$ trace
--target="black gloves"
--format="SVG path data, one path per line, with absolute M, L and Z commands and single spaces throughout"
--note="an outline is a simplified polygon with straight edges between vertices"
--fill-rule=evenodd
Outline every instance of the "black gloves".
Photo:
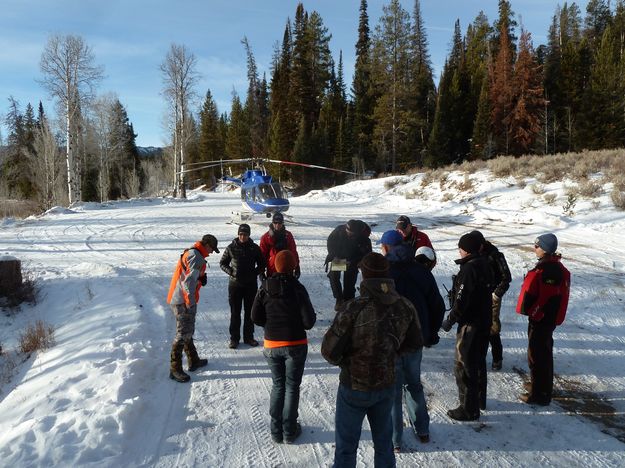
M 202 286 L 205 286 L 207 283 L 207 276 L 205 273 L 199 277 L 199 280 Z
M 451 329 L 453 325 L 453 324 L 448 316 L 443 322 L 442 321 L 441 327 L 445 332 L 449 332 Z
M 298 280 L 301 275 L 301 270 L 299 265 L 297 265 L 294 271 L 294 277 Z

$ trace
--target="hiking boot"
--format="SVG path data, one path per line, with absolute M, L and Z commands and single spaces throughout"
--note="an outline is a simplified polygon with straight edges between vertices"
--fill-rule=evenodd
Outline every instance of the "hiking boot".
M 250 346 L 255 347 L 259 345 L 259 342 L 253 338 L 250 338 L 252 339 L 244 340 L 244 343 Z
M 302 429 L 300 423 L 296 423 L 295 430 L 294 434 L 290 436 L 284 436 L 283 439 L 284 444 L 293 444 L 296 439 L 301 435 L 302 431 Z
M 429 434 L 421 434 L 423 435 L 418 435 L 418 437 L 421 443 L 428 443 L 430 442 L 430 438 Z
M 184 343 L 173 343 L 170 355 L 170 371 L 169 378 L 182 383 L 186 382 L 190 380 L 190 376 L 183 371 L 182 366 L 182 354 L 184 346 Z
M 189 342 L 184 344 L 184 350 L 187 356 L 188 364 L 188 370 L 192 372 L 198 369 L 207 365 L 208 363 L 207 359 L 201 358 L 199 356 L 193 341 L 193 338 Z
M 452 419 L 459 421 L 471 421 L 478 420 L 480 416 L 479 413 L 475 415 L 471 415 L 466 412 L 460 405 L 459 407 L 447 411 L 447 415 Z
M 498 371 L 502 369 L 502 360 L 498 360 L 500 361 L 493 361 L 492 364 L 492 370 Z
M 232 339 L 229 342 L 228 347 L 231 349 L 236 349 L 238 346 L 239 342 Z
M 271 437 L 272 441 L 275 443 L 279 444 L 283 443 L 283 437 L 281 433 L 279 434 L 273 434 L 272 432 Z
M 343 299 L 336 299 L 335 306 L 334 305 L 334 310 L 338 312 L 339 311 L 341 310 L 344 303 Z
M 547 406 L 551 403 L 545 400 L 541 400 L 534 397 L 529 393 L 524 393 L 519 396 L 519 399 L 525 403 L 529 404 L 533 404 L 543 406 Z

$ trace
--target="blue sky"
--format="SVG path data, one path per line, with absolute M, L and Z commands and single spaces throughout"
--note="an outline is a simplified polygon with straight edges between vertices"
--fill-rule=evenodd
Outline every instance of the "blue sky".
M 166 140 L 162 122 L 165 106 L 161 94 L 162 78 L 158 68 L 172 43 L 184 44 L 197 56 L 198 70 L 202 77 L 196 90 L 201 99 L 209 88 L 217 102 L 220 112 L 229 110 L 233 88 L 243 97 L 246 91 L 246 59 L 241 39 L 247 35 L 261 73 L 269 71 L 274 45 L 281 40 L 287 18 L 293 18 L 297 0 L 106 0 L 3 0 L 0 18 L 0 114 L 6 113 L 9 96 L 14 96 L 23 107 L 30 101 L 35 107 L 41 99 L 49 115 L 54 112 L 53 104 L 36 80 L 41 78 L 39 60 L 49 34 L 80 34 L 93 49 L 97 63 L 104 66 L 106 77 L 98 88 L 98 93 L 115 92 L 126 109 L 138 135 L 137 142 L 139 146 L 162 146 Z M 421 0 L 421 8 L 427 30 L 433 65 L 438 75 L 448 53 L 454 22 L 459 17 L 463 34 L 481 9 L 492 22 L 497 16 L 497 0 L 480 1 L 460 0 Z M 317 0 L 304 2 L 305 10 L 319 12 L 332 36 L 330 45 L 337 62 L 339 50 L 343 51 L 346 80 L 350 85 L 354 64 L 354 48 L 357 37 L 359 0 Z M 532 33 L 535 46 L 545 42 L 546 34 L 558 1 L 546 0 L 512 0 L 512 7 L 519 23 Z M 385 1 L 370 0 L 368 11 L 372 32 L 377 23 Z M 401 0 L 405 9 L 412 13 L 414 0 Z M 576 2 L 584 14 L 587 0 Z

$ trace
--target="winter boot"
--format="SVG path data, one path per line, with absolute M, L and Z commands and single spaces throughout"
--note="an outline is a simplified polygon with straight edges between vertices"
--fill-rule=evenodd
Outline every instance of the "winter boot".
M 186 354 L 188 362 L 188 370 L 191 372 L 197 370 L 198 368 L 206 366 L 208 362 L 207 359 L 199 358 L 197 351 L 192 338 L 189 342 L 184 344 L 184 350 Z
M 458 407 L 447 411 L 447 415 L 451 418 L 458 421 L 471 421 L 478 420 L 480 416 L 479 413 L 471 415 L 466 412 L 462 406 Z
M 341 298 L 337 298 L 339 299 L 336 299 L 334 310 L 338 312 L 339 311 L 342 309 L 344 302 L 345 301 Z
M 173 343 L 170 358 L 170 378 L 179 382 L 186 382 L 190 380 L 190 376 L 183 371 L 182 366 L 182 355 L 184 344 L 180 342 L 181 343 Z

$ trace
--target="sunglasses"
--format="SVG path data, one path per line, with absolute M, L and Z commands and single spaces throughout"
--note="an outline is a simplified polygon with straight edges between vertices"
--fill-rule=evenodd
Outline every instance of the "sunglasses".
M 283 223 L 284 222 L 274 221 L 273 224 L 276 225 L 282 225 Z
M 537 244 L 533 244 L 535 245 L 533 247 L 536 249 L 541 247 Z

